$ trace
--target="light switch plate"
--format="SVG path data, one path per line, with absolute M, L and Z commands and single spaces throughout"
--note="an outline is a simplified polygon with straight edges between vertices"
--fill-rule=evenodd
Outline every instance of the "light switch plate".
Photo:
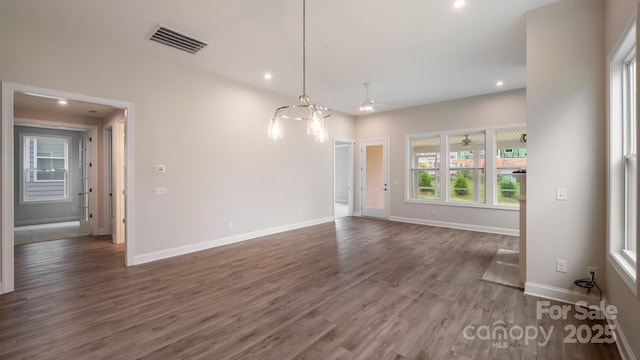
M 567 189 L 565 188 L 560 188 L 560 187 L 556 189 L 556 200 L 566 201 L 567 199 Z
M 163 164 L 155 164 L 154 169 L 156 173 L 165 173 L 166 171 L 166 166 Z

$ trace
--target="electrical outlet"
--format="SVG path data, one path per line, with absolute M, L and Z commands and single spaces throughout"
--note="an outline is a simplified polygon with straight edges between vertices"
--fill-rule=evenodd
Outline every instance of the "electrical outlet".
M 565 201 L 567 200 L 567 189 L 565 188 L 560 188 L 560 187 L 556 189 L 556 200 Z
M 228 228 L 232 228 L 233 226 L 233 224 L 231 220 L 229 220 L 228 223 Z
M 595 280 L 597 277 L 597 267 L 594 267 L 591 266 L 587 267 L 587 274 L 589 279 L 591 279 L 591 273 L 593 273 L 593 279 Z
M 152 190 L 152 194 L 157 196 L 158 195 L 167 195 L 167 188 L 165 187 L 153 187 Z
M 565 260 L 556 259 L 556 271 L 559 272 L 566 273 L 567 271 L 567 261 Z

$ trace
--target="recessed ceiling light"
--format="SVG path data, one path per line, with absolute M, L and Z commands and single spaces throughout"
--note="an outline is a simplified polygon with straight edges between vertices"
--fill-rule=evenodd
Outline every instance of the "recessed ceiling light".
M 461 8 L 465 6 L 465 0 L 455 0 L 453 4 L 454 8 Z
M 265 73 L 264 75 L 264 79 L 267 80 L 271 80 L 272 78 L 272 74 L 270 73 Z
M 503 81 L 498 81 L 496 84 L 496 86 L 501 87 L 504 85 Z
M 62 99 L 57 102 L 61 105 L 66 105 L 69 103 L 65 100 Z

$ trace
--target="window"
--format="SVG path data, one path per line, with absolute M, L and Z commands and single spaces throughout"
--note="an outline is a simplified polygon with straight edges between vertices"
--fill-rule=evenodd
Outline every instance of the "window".
M 634 48 L 624 61 L 623 88 L 624 126 L 623 124 L 624 142 L 625 180 L 625 198 L 626 202 L 625 211 L 625 216 L 626 228 L 624 252 L 634 262 L 636 261 L 637 211 L 637 198 L 638 180 L 637 157 L 637 138 L 636 127 L 637 123 L 636 108 L 636 54 Z
M 509 210 L 519 210 L 519 185 L 513 172 L 517 170 L 526 169 L 527 161 L 526 141 L 526 130 L 523 125 L 513 125 L 512 127 L 501 129 L 479 129 L 462 132 L 430 134 L 413 134 L 406 137 L 408 169 L 406 202 L 437 202 L 456 206 L 493 207 Z M 443 164 L 439 162 L 441 158 L 447 160 Z M 495 155 L 487 158 L 487 154 Z
M 22 135 L 23 149 L 23 202 L 64 200 L 68 199 L 68 183 L 67 179 L 68 171 L 68 138 L 62 137 Z
M 485 194 L 485 159 L 483 154 L 485 147 L 485 132 L 477 132 L 469 134 L 452 136 L 449 137 L 449 152 L 458 154 L 457 159 L 450 162 L 449 179 L 449 198 L 451 201 L 472 202 L 484 202 Z
M 433 136 L 424 138 L 416 139 L 410 141 L 411 162 L 410 164 L 411 180 L 412 198 L 421 199 L 440 199 L 440 136 Z
M 498 204 L 511 205 L 519 204 L 520 190 L 520 186 L 513 174 L 514 171 L 526 168 L 527 162 L 527 158 L 526 143 L 520 141 L 526 132 L 524 129 L 508 129 L 504 130 L 499 130 L 495 132 L 497 153 L 496 160 L 496 201 Z
M 609 179 L 608 202 L 608 238 L 609 262 L 619 275 L 632 290 L 636 292 L 638 235 L 637 226 L 638 167 L 637 160 L 637 88 L 635 23 L 626 35 L 609 62 L 609 166 L 608 173 Z

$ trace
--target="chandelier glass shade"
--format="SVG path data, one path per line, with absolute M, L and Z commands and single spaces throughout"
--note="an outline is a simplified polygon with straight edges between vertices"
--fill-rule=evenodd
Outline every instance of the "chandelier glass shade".
M 276 140 L 283 138 L 283 133 L 282 120 L 288 120 L 307 121 L 307 134 L 314 136 L 317 141 L 322 142 L 326 141 L 329 136 L 325 119 L 333 114 L 328 108 L 314 104 L 306 93 L 306 0 L 303 0 L 303 42 L 302 46 L 303 52 L 302 63 L 302 81 L 302 94 L 298 98 L 298 102 L 293 105 L 288 105 L 277 108 L 270 122 L 268 133 L 269 138 Z

